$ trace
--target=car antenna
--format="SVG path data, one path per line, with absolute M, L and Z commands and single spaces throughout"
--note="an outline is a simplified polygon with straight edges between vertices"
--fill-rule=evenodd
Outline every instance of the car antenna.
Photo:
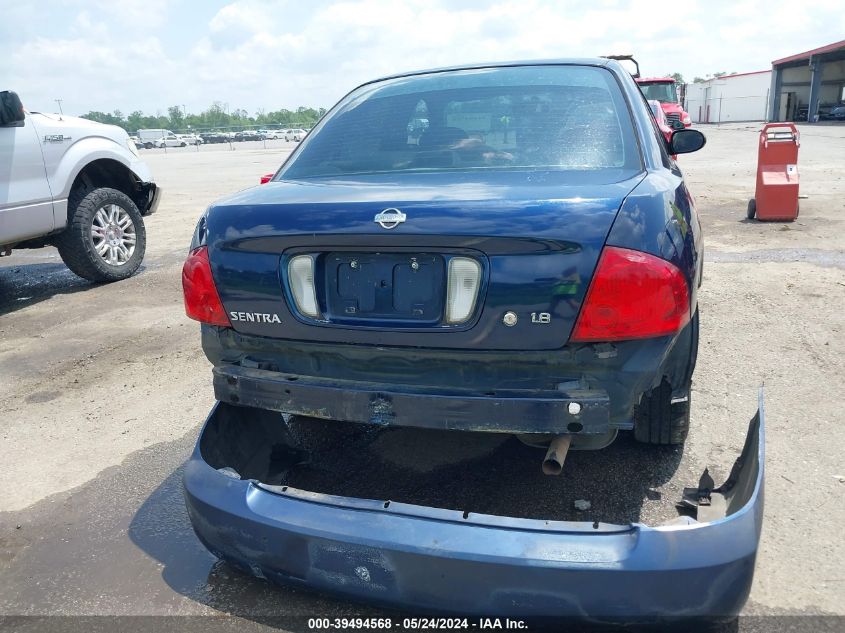
M 636 68 L 635 72 L 631 73 L 634 78 L 640 78 L 640 72 L 639 65 L 636 59 L 630 54 L 626 54 L 624 55 L 609 55 L 601 56 L 602 58 L 611 59 L 619 61 L 629 61 L 634 64 Z

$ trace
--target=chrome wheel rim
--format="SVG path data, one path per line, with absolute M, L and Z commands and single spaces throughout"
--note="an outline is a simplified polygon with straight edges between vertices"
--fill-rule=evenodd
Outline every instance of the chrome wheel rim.
M 107 204 L 100 208 L 94 215 L 91 230 L 91 238 L 95 251 L 105 263 L 114 266 L 122 266 L 128 263 L 134 252 L 137 239 L 134 222 L 126 210 L 116 204 Z

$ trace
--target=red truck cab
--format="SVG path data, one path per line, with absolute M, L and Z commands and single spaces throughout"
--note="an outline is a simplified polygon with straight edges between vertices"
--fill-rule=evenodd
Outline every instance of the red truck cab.
M 655 100 L 659 101 L 668 121 L 670 125 L 675 121 L 679 121 L 683 123 L 685 127 L 691 127 L 691 118 L 687 112 L 683 110 L 679 100 L 677 86 L 675 80 L 671 77 L 666 77 L 662 78 L 635 78 L 636 81 L 647 100 Z

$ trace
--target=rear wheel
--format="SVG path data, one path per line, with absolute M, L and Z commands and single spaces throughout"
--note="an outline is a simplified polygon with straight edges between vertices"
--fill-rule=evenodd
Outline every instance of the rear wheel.
M 749 200 L 747 208 L 747 218 L 752 221 L 756 215 L 756 202 L 753 198 Z
M 641 401 L 636 410 L 634 434 L 637 441 L 645 443 L 660 445 L 674 445 L 683 444 L 688 434 L 690 418 L 690 390 L 688 386 L 683 401 L 673 402 L 673 389 L 665 378 L 660 385 L 642 396 Z
M 699 338 L 699 316 L 697 310 L 689 325 L 689 353 L 686 370 L 680 388 L 674 388 L 665 377 L 658 386 L 643 395 L 634 413 L 634 435 L 636 440 L 645 443 L 660 445 L 676 445 L 684 443 L 688 435 L 690 422 L 691 392 L 692 375 L 696 364 Z
M 145 228 L 141 214 L 131 199 L 120 191 L 109 188 L 99 188 L 94 190 L 73 192 L 68 206 L 72 211 L 68 226 L 55 242 L 62 259 L 71 271 L 83 278 L 97 282 L 112 282 L 127 278 L 136 272 L 142 261 L 145 250 Z

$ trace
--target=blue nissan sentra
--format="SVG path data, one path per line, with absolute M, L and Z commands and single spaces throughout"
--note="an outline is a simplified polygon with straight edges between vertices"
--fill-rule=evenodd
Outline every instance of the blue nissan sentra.
M 195 532 L 213 554 L 270 580 L 428 612 L 614 618 L 736 614 L 749 594 L 762 517 L 763 445 L 762 398 L 743 451 L 727 481 L 718 488 L 707 474 L 684 495 L 692 516 L 660 526 L 532 519 L 309 491 L 287 484 L 281 462 L 302 457 L 290 419 L 326 420 L 379 430 L 412 427 L 457 433 L 504 434 L 546 449 L 537 459 L 547 474 L 559 474 L 567 449 L 604 449 L 622 432 L 651 445 L 683 444 L 689 428 L 691 383 L 698 344 L 698 291 L 702 278 L 702 229 L 682 173 L 672 157 L 703 148 L 706 138 L 696 129 L 677 130 L 667 143 L 632 77 L 614 60 L 590 59 L 492 64 L 407 73 L 366 83 L 345 96 L 304 139 L 269 182 L 215 202 L 199 220 L 182 273 L 187 316 L 202 322 L 202 346 L 213 368 L 216 400 L 185 472 L 186 500 Z

